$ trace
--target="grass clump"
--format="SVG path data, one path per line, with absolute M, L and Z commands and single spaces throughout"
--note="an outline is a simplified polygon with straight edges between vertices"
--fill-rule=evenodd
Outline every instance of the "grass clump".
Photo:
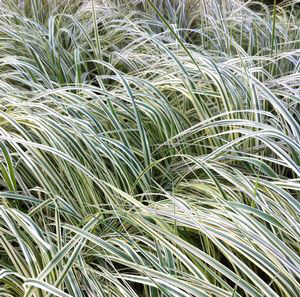
M 3 0 L 0 7 L 0 188 L 0 266 L 0 296 L 47 297 L 51 296 L 68 297 L 186 297 L 190 296 L 209 297 L 294 297 L 299 296 L 300 253 L 300 209 L 299 198 L 300 156 L 299 72 L 300 66 L 300 21 L 297 1 L 283 1 L 275 6 L 238 0 L 214 1 L 112 1 L 37 1 L 33 0 L 17 1 Z

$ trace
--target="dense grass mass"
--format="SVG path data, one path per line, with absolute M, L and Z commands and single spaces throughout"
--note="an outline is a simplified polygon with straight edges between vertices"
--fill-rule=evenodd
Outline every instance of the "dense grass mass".
M 236 0 L 103 0 L 75 1 L 41 0 L 2 0 L 0 8 L 0 297 L 7 297 L 193 297 L 300 297 L 300 16 L 299 1 L 282 1 L 274 7 L 259 2 Z

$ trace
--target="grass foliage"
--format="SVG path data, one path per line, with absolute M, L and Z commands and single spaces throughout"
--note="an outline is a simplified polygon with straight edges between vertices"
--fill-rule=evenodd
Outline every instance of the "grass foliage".
M 300 297 L 300 87 L 300 14 L 297 0 L 284 1 L 272 7 L 259 2 L 236 0 L 219 1 L 215 0 L 91 0 L 87 1 L 27 0 L 21 1 L 3 0 L 0 7 L 0 223 L 0 297 L 139 297 Z

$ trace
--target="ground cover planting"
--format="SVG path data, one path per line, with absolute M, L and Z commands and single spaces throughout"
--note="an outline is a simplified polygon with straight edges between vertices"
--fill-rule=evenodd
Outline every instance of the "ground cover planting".
M 93 0 L 89 1 L 27 0 L 22 1 L 2 0 L 0 6 L 0 297 L 11 297 L 295 297 L 300 296 L 300 57 L 300 16 L 299 1 L 279 1 L 266 4 L 259 1 L 225 0 Z

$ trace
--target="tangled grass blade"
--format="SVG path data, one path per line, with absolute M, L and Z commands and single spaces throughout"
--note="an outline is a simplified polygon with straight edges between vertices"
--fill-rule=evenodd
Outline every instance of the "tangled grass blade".
M 26 0 L 20 1 L 2 0 L 0 6 L 0 296 L 47 297 L 263 297 L 300 297 L 300 90 L 300 0 L 261 2 L 237 0 L 172 0 L 94 0 L 88 1 Z

